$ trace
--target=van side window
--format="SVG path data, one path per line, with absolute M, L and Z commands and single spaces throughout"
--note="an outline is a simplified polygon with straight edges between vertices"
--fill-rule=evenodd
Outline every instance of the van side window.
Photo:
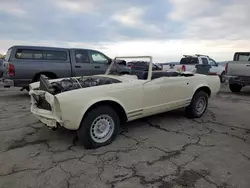
M 88 52 L 87 50 L 76 50 L 75 55 L 76 64 L 77 63 L 90 63 L 89 59 Z
M 63 61 L 67 60 L 67 53 L 63 51 L 44 50 L 36 50 L 22 49 L 18 49 L 16 52 L 15 57 L 18 59 L 25 59 L 42 60 L 63 60 Z

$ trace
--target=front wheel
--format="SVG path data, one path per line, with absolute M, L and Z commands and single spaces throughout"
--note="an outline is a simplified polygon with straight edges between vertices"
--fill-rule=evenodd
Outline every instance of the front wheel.
M 86 149 L 92 149 L 107 145 L 111 143 L 112 143 L 116 136 L 117 135 L 120 124 L 120 120 L 118 115 L 117 114 L 111 107 L 107 106 L 99 106 L 89 111 L 84 118 L 82 122 L 80 127 L 77 132 L 79 140 L 83 144 Z
M 240 92 L 242 88 L 242 86 L 238 84 L 230 84 L 229 87 L 232 92 Z
M 186 113 L 187 117 L 192 118 L 198 118 L 202 116 L 205 112 L 207 108 L 208 104 L 208 94 L 206 92 L 202 91 L 198 91 L 193 97 L 193 98 L 189 106 L 187 107 L 186 108 Z

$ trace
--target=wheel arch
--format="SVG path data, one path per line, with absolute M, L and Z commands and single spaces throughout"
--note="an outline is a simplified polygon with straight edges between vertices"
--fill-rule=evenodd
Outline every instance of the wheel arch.
M 105 100 L 97 101 L 88 106 L 82 116 L 81 123 L 80 125 L 83 123 L 82 122 L 88 113 L 93 109 L 97 107 L 102 105 L 109 106 L 113 109 L 114 109 L 117 114 L 118 115 L 122 125 L 124 123 L 128 120 L 127 115 L 125 109 L 120 103 L 114 100 L 108 99 Z M 80 127 L 79 125 L 79 129 Z
M 32 82 L 36 82 L 39 78 L 40 75 L 44 74 L 44 75 L 54 79 L 58 78 L 58 77 L 55 73 L 48 71 L 42 71 L 44 72 L 39 72 L 35 74 L 32 80 Z
M 203 91 L 208 94 L 208 97 L 212 96 L 211 95 L 211 90 L 208 86 L 204 85 L 200 86 L 198 86 L 195 90 L 193 96 L 200 91 Z

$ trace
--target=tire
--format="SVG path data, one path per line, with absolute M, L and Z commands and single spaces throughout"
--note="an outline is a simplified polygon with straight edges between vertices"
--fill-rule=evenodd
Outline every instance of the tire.
M 185 110 L 186 110 L 186 114 L 188 118 L 198 118 L 202 116 L 206 111 L 208 104 L 208 94 L 206 92 L 202 91 L 199 91 L 195 93 L 190 104 Z M 199 102 L 200 104 L 201 105 L 197 106 Z M 202 104 L 203 102 L 203 106 Z
M 84 145 L 85 149 L 93 149 L 107 145 L 113 142 L 113 141 L 118 133 L 120 125 L 120 121 L 119 117 L 113 108 L 112 108 L 108 106 L 99 106 L 89 111 L 84 118 L 77 132 L 78 137 L 81 143 Z M 99 126 L 103 126 L 99 128 L 105 130 L 95 130 L 94 127 L 98 127 L 98 121 L 100 124 L 103 119 L 104 122 L 109 122 L 109 124 L 107 125 L 103 124 L 99 125 Z M 101 131 L 105 132 L 108 131 L 104 137 L 105 138 L 101 138 Z M 106 127 L 109 125 L 109 129 Z
M 42 75 L 43 74 L 44 75 L 47 77 L 49 78 L 47 79 L 55 79 L 58 77 L 52 74 L 45 73 L 45 74 L 42 73 L 42 74 L 41 74 L 40 74 L 35 77 L 33 82 L 37 82 L 40 81 L 40 75 Z
M 238 84 L 229 84 L 229 87 L 232 92 L 240 92 L 242 88 L 242 86 Z
M 225 76 L 225 72 L 223 71 L 220 76 L 220 81 L 221 83 L 225 83 L 226 79 Z

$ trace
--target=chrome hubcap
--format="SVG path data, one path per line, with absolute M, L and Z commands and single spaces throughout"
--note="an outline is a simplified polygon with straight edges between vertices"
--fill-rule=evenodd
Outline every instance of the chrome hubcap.
M 90 133 L 91 137 L 95 142 L 99 143 L 103 143 L 107 141 L 113 135 L 114 129 L 114 122 L 112 118 L 108 115 L 101 115 L 97 117 L 93 122 L 90 129 Z
M 207 105 L 206 99 L 203 97 L 201 97 L 197 100 L 196 105 L 196 112 L 199 116 L 200 115 L 203 113 L 204 113 L 205 110 Z

